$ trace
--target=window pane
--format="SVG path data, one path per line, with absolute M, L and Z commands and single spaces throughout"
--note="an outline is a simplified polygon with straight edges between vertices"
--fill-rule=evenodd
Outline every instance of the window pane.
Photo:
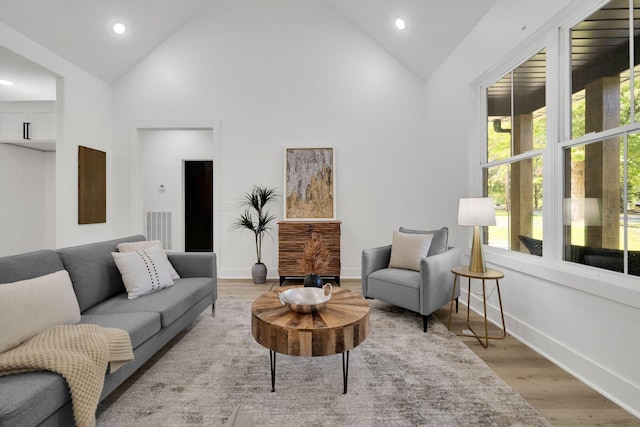
M 585 134 L 585 90 L 580 90 L 572 94 L 572 113 L 571 134 L 572 138 L 579 138 Z
M 488 227 L 488 233 L 485 241 L 488 245 L 505 249 L 509 249 L 509 211 L 508 206 L 509 196 L 509 184 L 510 168 L 508 164 L 498 166 L 485 169 L 485 176 L 487 192 L 487 196 L 493 199 L 496 206 L 496 226 L 492 226 Z
M 624 223 L 622 202 L 623 198 L 623 163 L 624 148 L 619 137 L 617 137 L 565 150 L 565 164 L 568 172 L 565 184 L 564 219 L 565 260 L 620 272 L 624 272 Z
M 511 119 L 512 113 L 511 109 L 512 93 L 512 73 L 509 73 L 502 78 L 487 89 L 488 114 L 487 133 L 487 157 L 489 162 L 507 158 L 511 156 Z
M 587 133 L 614 128 L 630 121 L 629 107 L 630 103 L 629 78 L 629 0 L 613 0 L 600 10 L 594 13 L 585 20 L 574 27 L 571 32 L 572 106 L 572 137 L 576 138 Z
M 631 85 L 630 86 L 631 78 L 631 74 L 629 70 L 627 70 L 621 73 L 620 93 L 621 110 L 620 113 L 620 121 L 621 125 L 626 125 L 631 123 Z M 640 66 L 636 66 L 634 70 L 634 104 L 635 116 L 633 119 L 634 122 L 638 122 L 640 118 L 640 104 L 639 106 L 640 98 Z
M 496 226 L 489 227 L 487 241 L 489 245 L 541 256 L 542 252 L 543 224 L 542 207 L 542 157 L 538 156 L 509 164 L 486 168 L 487 196 L 493 198 L 496 204 Z
M 488 161 L 500 160 L 535 149 L 545 148 L 546 142 L 546 104 L 545 100 L 546 76 L 546 52 L 542 50 L 492 85 L 487 90 L 487 142 L 487 157 Z
M 546 52 L 542 50 L 513 71 L 513 117 L 514 129 L 513 136 L 514 140 L 513 155 L 521 154 L 532 149 L 540 149 L 546 147 L 546 104 L 545 100 L 546 84 Z

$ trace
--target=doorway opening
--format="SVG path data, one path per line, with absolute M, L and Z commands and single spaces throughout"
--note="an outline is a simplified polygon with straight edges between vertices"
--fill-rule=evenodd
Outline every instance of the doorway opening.
M 221 165 L 220 121 L 215 119 L 160 119 L 158 120 L 139 120 L 131 123 L 132 163 L 134 169 L 132 179 L 136 183 L 131 193 L 131 220 L 141 234 L 145 234 L 146 226 L 145 220 L 147 212 L 171 212 L 171 224 L 172 248 L 166 250 L 185 252 L 185 170 L 187 161 L 212 161 L 216 165 Z M 213 167 L 213 180 L 208 181 L 213 191 L 213 202 L 210 204 L 213 218 L 213 253 L 219 252 L 220 219 L 220 201 L 221 167 Z M 196 250 L 194 245 L 191 250 Z
M 213 161 L 203 160 L 184 162 L 184 209 L 185 215 L 184 219 L 185 233 L 185 252 L 213 252 Z

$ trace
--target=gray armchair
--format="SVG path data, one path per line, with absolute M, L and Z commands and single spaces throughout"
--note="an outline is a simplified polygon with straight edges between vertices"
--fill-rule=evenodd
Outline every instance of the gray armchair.
M 420 271 L 389 267 L 392 245 L 363 250 L 361 270 L 362 278 L 362 291 L 365 298 L 378 299 L 418 313 L 423 317 L 423 331 L 427 332 L 427 319 L 429 315 L 444 305 L 451 302 L 453 280 L 454 276 L 451 272 L 451 268 L 460 264 L 461 254 L 461 248 L 450 248 L 445 245 L 443 251 L 429 256 L 420 259 Z M 456 313 L 458 308 L 459 287 L 455 287 Z

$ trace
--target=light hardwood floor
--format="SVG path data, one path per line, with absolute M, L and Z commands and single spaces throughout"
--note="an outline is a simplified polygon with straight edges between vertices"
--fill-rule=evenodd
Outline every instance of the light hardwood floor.
M 491 340 L 488 348 L 484 349 L 474 337 L 460 337 L 491 369 L 522 396 L 555 426 L 640 426 L 640 420 L 561 369 L 508 334 L 505 340 Z M 264 285 L 255 285 L 249 280 L 230 280 L 220 279 L 218 283 L 219 298 L 254 298 L 280 284 L 277 280 L 270 280 Z M 460 303 L 460 312 L 452 317 L 452 330 L 457 331 L 466 328 L 466 307 Z M 357 292 L 361 291 L 360 280 L 342 280 L 341 286 Z M 446 325 L 449 313 L 448 305 L 435 312 L 434 316 Z M 483 318 L 472 312 L 471 319 L 474 325 L 481 324 Z M 421 319 L 415 327 L 423 328 Z M 301 284 L 289 281 L 284 284 Z

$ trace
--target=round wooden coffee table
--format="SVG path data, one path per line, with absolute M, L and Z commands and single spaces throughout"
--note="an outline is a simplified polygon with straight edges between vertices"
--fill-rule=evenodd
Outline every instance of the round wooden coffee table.
M 276 353 L 293 356 L 304 356 L 309 357 L 324 356 L 342 353 L 343 363 L 343 393 L 347 394 L 349 351 L 357 346 L 366 339 L 369 329 L 369 305 L 362 295 L 342 288 L 334 288 L 331 299 L 324 308 L 316 312 L 306 314 L 294 312 L 281 304 L 278 294 L 288 288 L 286 287 L 267 292 L 252 302 L 252 335 L 258 343 L 270 350 L 272 393 L 275 389 Z

